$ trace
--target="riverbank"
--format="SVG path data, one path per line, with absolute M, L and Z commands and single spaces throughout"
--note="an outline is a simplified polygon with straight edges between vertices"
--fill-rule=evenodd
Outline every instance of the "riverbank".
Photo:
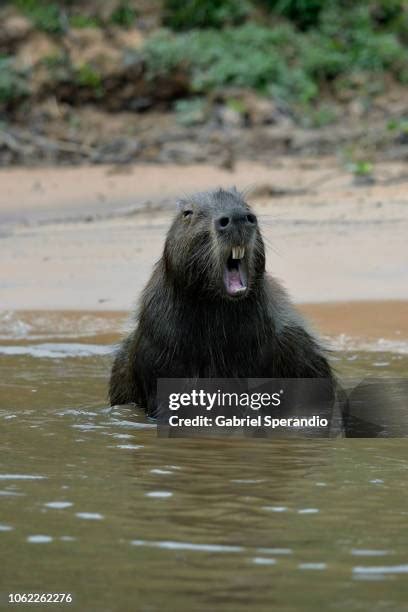
M 408 199 L 403 165 L 384 163 L 379 166 L 373 183 L 358 185 L 337 163 L 335 158 L 299 160 L 278 157 L 272 166 L 241 162 L 234 173 L 209 166 L 130 166 L 123 172 L 114 167 L 94 167 L 2 170 L 0 174 L 1 189 L 0 206 L 1 310 L 31 309 L 120 310 L 131 309 L 155 262 L 159 258 L 177 197 L 201 189 L 235 185 L 240 189 L 249 188 L 248 198 L 259 216 L 267 247 L 267 270 L 283 281 L 294 301 L 315 303 L 371 300 L 408 300 L 406 235 L 408 227 Z

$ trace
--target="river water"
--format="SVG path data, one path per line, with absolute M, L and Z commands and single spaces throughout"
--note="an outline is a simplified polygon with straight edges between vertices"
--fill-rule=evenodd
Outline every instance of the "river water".
M 0 546 L 1 554 L 0 607 L 7 608 L 9 593 L 72 593 L 73 604 L 53 604 L 53 608 L 103 611 L 244 610 L 374 610 L 390 612 L 408 610 L 408 445 L 405 439 L 270 440 L 234 439 L 158 439 L 155 425 L 132 407 L 109 408 L 106 398 L 112 343 L 118 338 L 119 318 L 113 315 L 38 314 L 30 317 L 6 312 L 0 320 Z M 402 344 L 387 349 L 338 345 L 332 356 L 336 367 L 342 377 L 405 376 L 408 364 L 408 352 Z

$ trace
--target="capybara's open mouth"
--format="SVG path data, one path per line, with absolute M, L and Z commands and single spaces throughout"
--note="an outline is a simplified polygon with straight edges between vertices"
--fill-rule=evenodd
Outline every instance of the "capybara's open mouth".
M 237 297 L 242 297 L 247 292 L 248 286 L 248 272 L 247 263 L 245 257 L 245 246 L 236 246 L 232 248 L 225 265 L 223 280 L 228 296 L 236 298 Z

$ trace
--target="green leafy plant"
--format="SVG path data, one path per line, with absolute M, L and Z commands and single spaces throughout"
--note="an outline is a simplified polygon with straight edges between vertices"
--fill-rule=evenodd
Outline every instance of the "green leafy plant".
M 194 31 L 176 36 L 164 31 L 151 38 L 147 43 L 143 52 L 150 78 L 170 72 L 183 65 L 190 73 L 193 90 L 203 92 L 225 85 L 253 88 L 267 94 L 271 85 L 276 84 L 289 95 L 298 95 L 299 90 L 312 89 L 307 76 L 302 71 L 291 69 L 289 65 L 290 59 L 296 51 L 297 43 L 290 25 L 272 29 L 248 23 L 238 28 L 230 28 L 223 31 L 211 30 Z
M 80 29 L 85 28 L 97 28 L 101 26 L 101 22 L 98 18 L 81 14 L 74 14 L 69 17 L 69 23 L 72 28 L 76 28 Z
M 25 97 L 28 93 L 27 75 L 23 71 L 15 69 L 13 58 L 8 56 L 0 56 L 0 103 L 10 103 L 15 102 Z
M 43 0 L 14 0 L 15 5 L 33 22 L 36 27 L 46 32 L 54 34 L 62 32 L 63 29 L 60 9 L 56 3 Z
M 110 19 L 111 22 L 119 26 L 127 28 L 132 26 L 136 19 L 138 14 L 135 8 L 131 6 L 128 1 L 122 1 L 118 6 L 112 13 Z
M 226 106 L 235 112 L 241 115 L 246 115 L 244 114 L 248 111 L 247 106 L 244 101 L 238 98 L 228 98 L 226 101 Z
M 387 129 L 390 131 L 396 132 L 400 132 L 401 134 L 408 135 L 408 118 L 403 118 L 399 119 L 390 119 L 387 125 Z
M 292 21 L 298 27 L 303 30 L 314 28 L 319 28 L 322 20 L 328 12 L 336 18 L 334 25 L 345 16 L 349 15 L 353 15 L 356 10 L 361 10 L 366 11 L 372 27 L 381 26 L 396 26 L 400 23 L 399 21 L 404 14 L 404 0 L 259 0 L 262 4 L 268 8 L 271 13 L 285 17 Z
M 245 20 L 249 13 L 251 6 L 247 0 L 221 0 L 164 0 L 164 24 L 175 30 L 188 30 L 194 28 L 220 28 L 226 25 L 238 24 Z
M 291 20 L 302 29 L 306 29 L 317 24 L 322 10 L 331 0 L 263 0 L 263 3 L 268 7 L 270 11 L 286 17 Z
M 75 69 L 75 79 L 78 85 L 99 91 L 101 93 L 102 85 L 102 78 L 101 74 L 97 71 L 89 64 L 85 63 Z
M 349 168 L 356 177 L 371 177 L 373 173 L 374 168 L 372 162 L 365 160 L 360 160 L 349 164 Z
M 204 93 L 223 86 L 234 86 L 253 89 L 276 98 L 287 104 L 307 105 L 316 99 L 322 87 L 331 87 L 333 93 L 339 92 L 335 82 L 341 83 L 341 89 L 354 88 L 356 74 L 364 85 L 364 95 L 371 96 L 376 94 L 382 83 L 382 75 L 388 73 L 404 82 L 404 74 L 408 80 L 408 48 L 393 32 L 378 28 L 371 12 L 371 2 L 360 0 L 353 4 L 348 0 L 348 11 L 340 10 L 340 1 L 329 0 L 319 8 L 318 26 L 303 32 L 298 30 L 294 24 L 288 21 L 280 21 L 268 26 L 249 21 L 240 26 L 219 29 L 209 28 L 176 33 L 164 30 L 154 35 L 146 43 L 143 53 L 149 77 L 168 75 L 173 71 L 181 68 L 189 74 L 192 89 L 198 93 Z M 325 113 L 316 116 L 316 122 L 325 124 L 332 119 Z

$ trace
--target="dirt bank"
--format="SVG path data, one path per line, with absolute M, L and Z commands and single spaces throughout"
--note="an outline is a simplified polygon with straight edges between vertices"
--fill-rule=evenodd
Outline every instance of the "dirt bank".
M 378 159 L 406 160 L 408 156 L 405 11 L 398 1 L 387 16 L 375 1 L 344 10 L 341 2 L 321 3 L 311 30 L 304 29 L 294 16 L 277 6 L 285 3 L 247 2 L 239 20 L 227 18 L 233 3 L 205 3 L 186 20 L 184 3 L 127 1 L 49 2 L 33 0 L 0 2 L 0 166 L 54 164 L 69 165 L 119 163 L 208 163 L 231 167 L 238 161 L 249 160 L 267 163 L 273 155 L 307 156 L 340 153 L 346 162 L 364 172 Z M 215 22 L 210 18 L 213 11 L 219 15 Z M 329 34 L 324 23 L 332 23 Z M 333 4 L 339 7 L 333 15 Z

